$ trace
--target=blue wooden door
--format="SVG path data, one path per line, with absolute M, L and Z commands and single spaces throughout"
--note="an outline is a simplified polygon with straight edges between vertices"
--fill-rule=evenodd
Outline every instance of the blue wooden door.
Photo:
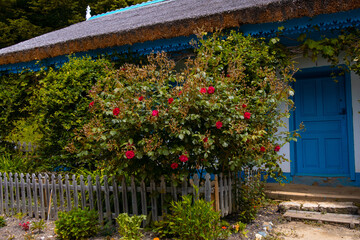
M 295 163 L 297 175 L 328 176 L 349 176 L 349 164 L 347 142 L 346 100 L 345 95 L 345 77 L 340 76 L 335 79 L 327 75 L 315 77 L 306 77 L 298 78 L 295 84 L 295 125 L 297 128 L 301 122 L 305 127 L 305 131 L 301 133 L 301 137 L 295 145 Z

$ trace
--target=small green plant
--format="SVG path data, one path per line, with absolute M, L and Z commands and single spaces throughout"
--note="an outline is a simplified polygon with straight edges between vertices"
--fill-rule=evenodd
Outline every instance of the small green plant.
M 74 240 L 87 238 L 96 235 L 98 232 L 98 216 L 97 212 L 87 209 L 83 209 L 77 208 L 79 209 L 74 209 L 68 212 L 60 212 L 59 217 L 57 221 L 55 221 L 55 232 L 60 239 L 74 239 Z
M 25 216 L 27 214 L 20 212 L 15 215 L 13 216 L 19 220 L 22 220 Z
M 0 228 L 4 227 L 5 225 L 6 227 L 6 221 L 4 217 L 2 216 L 0 216 Z
M 46 224 L 42 218 L 41 220 L 37 222 L 33 222 L 31 228 L 32 231 L 37 231 L 38 234 L 45 229 L 46 225 Z
M 146 216 L 144 215 L 137 216 L 135 215 L 131 217 L 127 214 L 123 213 L 118 216 L 116 220 L 119 225 L 118 231 L 119 233 L 122 237 L 121 239 L 128 240 L 140 240 L 143 236 L 143 235 L 140 231 L 140 226 L 142 221 L 146 220 Z
M 162 237 L 173 237 L 185 240 L 189 239 L 196 240 L 221 239 L 225 239 L 232 233 L 228 223 L 220 220 L 220 212 L 213 211 L 212 203 L 206 201 L 202 199 L 193 201 L 192 196 L 188 195 L 189 196 L 184 196 L 182 201 L 174 202 L 171 203 L 171 214 L 165 217 L 164 221 L 156 222 L 154 230 L 156 232 Z

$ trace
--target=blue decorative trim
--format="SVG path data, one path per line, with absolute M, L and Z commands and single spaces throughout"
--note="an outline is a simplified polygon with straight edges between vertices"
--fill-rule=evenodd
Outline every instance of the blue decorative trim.
M 87 20 L 90 20 L 95 19 L 101 17 L 112 14 L 121 12 L 146 6 L 162 2 L 166 1 L 170 1 L 168 0 L 152 0 L 154 1 L 150 1 L 141 3 L 134 5 L 119 9 L 115 10 L 100 14 L 92 16 L 92 17 Z

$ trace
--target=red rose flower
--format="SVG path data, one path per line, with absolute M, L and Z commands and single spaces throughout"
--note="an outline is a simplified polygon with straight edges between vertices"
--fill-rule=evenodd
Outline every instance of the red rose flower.
M 170 104 L 175 100 L 173 98 L 169 98 L 168 101 L 169 105 Z
M 128 159 L 132 159 L 135 155 L 136 154 L 132 151 L 127 151 L 126 154 L 125 154 Z
M 89 103 L 89 106 L 90 108 L 94 106 L 94 101 L 93 101 Z
M 265 147 L 262 146 L 260 149 L 261 152 L 265 152 L 266 151 Z
M 114 108 L 113 110 L 113 114 L 114 116 L 118 116 L 120 112 L 120 109 L 118 108 Z
M 216 123 L 216 128 L 220 129 L 223 125 L 224 124 L 220 121 L 219 121 L 217 122 Z
M 184 163 L 188 161 L 188 157 L 186 155 L 182 155 L 179 157 L 180 161 Z
M 210 86 L 207 91 L 209 95 L 210 94 L 213 94 L 215 92 L 215 88 L 212 86 Z
M 204 143 L 208 142 L 208 138 L 206 136 L 203 140 L 203 142 L 206 142 Z
M 242 108 L 246 108 L 247 106 L 248 105 L 244 104 L 243 103 Z
M 280 146 L 278 144 L 276 147 L 275 145 L 274 151 L 277 152 L 280 150 Z
M 137 99 L 140 101 L 141 101 L 145 98 L 142 96 L 141 96 Z
M 251 113 L 247 112 L 244 113 L 244 118 L 246 119 L 250 119 L 251 115 Z
M 182 94 L 182 91 L 181 91 L 177 94 L 180 95 Z
M 205 88 L 201 88 L 200 91 L 200 93 L 205 94 L 207 91 L 207 89 Z
M 172 169 L 177 169 L 178 167 L 178 163 L 172 163 L 171 166 Z
M 158 116 L 159 112 L 158 110 L 153 110 L 152 112 L 152 116 Z
M 230 77 L 230 74 L 227 74 L 226 77 Z

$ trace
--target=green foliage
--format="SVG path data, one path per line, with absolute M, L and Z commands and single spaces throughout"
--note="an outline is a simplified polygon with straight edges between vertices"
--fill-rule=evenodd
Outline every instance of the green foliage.
M 259 171 L 256 175 L 250 176 L 244 180 L 242 186 L 238 189 L 240 189 L 239 199 L 237 199 L 237 203 L 240 209 L 239 218 L 240 222 L 249 223 L 256 218 L 259 209 L 265 201 L 266 196 L 265 195 L 265 188 L 264 181 L 261 180 L 261 174 Z
M 75 240 L 88 238 L 94 236 L 98 233 L 98 216 L 97 212 L 87 209 L 81 210 L 83 209 L 74 209 L 69 212 L 60 212 L 59 217 L 57 221 L 55 221 L 55 232 L 60 239 Z
M 171 215 L 165 216 L 165 220 L 155 223 L 154 231 L 158 233 L 162 237 L 169 237 L 186 240 L 189 239 L 197 240 L 220 239 L 226 239 L 231 233 L 231 228 L 225 227 L 229 224 L 220 220 L 220 212 L 213 211 L 212 203 L 206 201 L 202 199 L 193 201 L 191 195 L 186 196 L 183 196 L 183 200 L 181 201 L 171 203 Z
M 50 156 L 54 156 L 51 160 L 52 164 L 68 165 L 76 163 L 69 152 L 64 150 L 70 140 L 74 135 L 73 131 L 85 123 L 89 118 L 89 105 L 90 101 L 87 96 L 91 90 L 91 86 L 104 76 L 107 68 L 111 68 L 111 64 L 105 60 L 99 59 L 95 61 L 88 57 L 86 58 L 72 58 L 58 70 L 51 69 L 44 73 L 44 77 L 38 82 L 38 88 L 34 90 L 34 95 L 30 100 L 30 105 L 29 110 L 34 113 L 34 117 L 43 136 L 39 142 L 39 152 L 44 159 Z
M 5 216 L 0 216 L 0 228 L 4 227 L 5 225 L 6 227 L 6 221 L 4 217 Z
M 36 222 L 32 222 L 31 230 L 33 231 L 37 231 L 38 234 L 46 228 L 46 224 L 44 220 L 42 218 L 40 221 Z
M 149 57 L 149 64 L 141 66 L 126 64 L 118 70 L 110 70 L 105 78 L 100 78 L 90 95 L 94 104 L 90 109 L 92 115 L 91 120 L 78 130 L 71 149 L 81 158 L 100 163 L 119 172 L 126 172 L 130 174 L 155 175 L 174 173 L 179 175 L 205 168 L 208 172 L 240 170 L 244 165 L 253 166 L 264 165 L 269 172 L 282 172 L 279 163 L 285 159 L 277 154 L 278 146 L 291 140 L 292 135 L 279 133 L 278 128 L 284 126 L 281 118 L 290 116 L 289 111 L 279 111 L 280 104 L 285 103 L 291 110 L 292 102 L 288 97 L 292 90 L 288 83 L 292 81 L 293 67 L 281 48 L 277 47 L 277 42 L 266 43 L 261 39 L 257 39 L 233 32 L 226 37 L 219 34 L 208 36 L 200 42 L 196 57 L 190 60 L 182 72 L 176 72 L 174 62 L 166 58 L 165 53 Z
M 146 216 L 145 215 L 141 215 L 139 216 L 135 215 L 130 217 L 127 213 L 121 213 L 116 219 L 116 220 L 119 226 L 118 229 L 119 234 L 123 237 L 120 239 L 129 240 L 140 240 L 143 236 L 143 235 L 140 230 L 140 226 L 142 222 L 142 221 L 146 220 Z
M 28 168 L 27 167 L 26 161 L 22 158 L 20 154 L 10 154 L 5 152 L 0 155 L 0 172 L 13 173 L 23 173 L 27 172 Z
M 358 76 L 360 73 L 360 63 L 359 59 L 360 53 L 360 46 L 359 42 L 360 36 L 360 30 L 356 28 L 346 28 L 348 29 L 343 29 L 337 37 L 331 38 L 324 37 L 319 40 L 314 40 L 310 38 L 305 34 L 301 35 L 298 39 L 302 43 L 301 47 L 303 51 L 305 56 L 310 56 L 314 61 L 320 56 L 326 59 L 334 66 L 338 65 L 341 61 L 348 66 L 350 70 L 354 71 Z

